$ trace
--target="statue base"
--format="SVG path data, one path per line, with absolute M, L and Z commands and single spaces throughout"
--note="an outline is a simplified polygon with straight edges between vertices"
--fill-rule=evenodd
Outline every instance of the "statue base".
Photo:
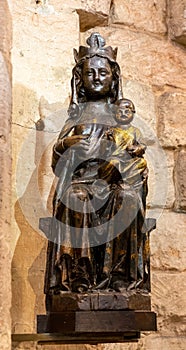
M 147 331 L 157 331 L 156 318 L 156 314 L 150 311 L 150 298 L 149 294 L 141 291 L 126 291 L 121 293 L 102 291 L 104 292 L 82 293 L 61 292 L 59 295 L 50 295 L 49 305 L 50 311 L 45 315 L 37 315 L 37 334 L 49 333 L 54 335 L 59 334 L 71 337 L 73 343 L 83 342 L 92 344 L 102 342 L 116 342 L 137 341 L 140 336 L 140 332 Z
M 50 313 L 55 313 L 67 311 L 83 311 L 118 310 L 140 310 L 151 311 L 151 299 L 149 293 L 139 289 L 134 290 L 125 290 L 121 292 L 109 291 L 97 291 L 86 293 L 58 292 L 60 293 L 47 296 L 47 311 Z

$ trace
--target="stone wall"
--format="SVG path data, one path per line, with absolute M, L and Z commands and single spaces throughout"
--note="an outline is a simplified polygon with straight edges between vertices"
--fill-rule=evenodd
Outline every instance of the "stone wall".
M 14 344 L 14 349 L 94 350 L 124 350 L 154 350 L 158 348 L 169 350 L 185 349 L 186 345 L 184 322 L 186 306 L 184 296 L 185 265 L 186 261 L 185 250 L 186 199 L 185 176 L 186 161 L 185 136 L 186 87 L 185 80 L 186 76 L 184 7 L 183 0 L 170 0 L 148 1 L 104 0 L 100 1 L 94 0 L 50 0 L 42 7 L 42 0 L 37 6 L 34 0 L 14 0 L 12 7 L 13 21 L 13 48 L 12 52 L 13 74 L 13 121 L 12 125 L 13 141 L 12 235 L 11 244 L 13 257 L 12 266 L 12 328 L 14 333 L 34 333 L 36 314 L 45 313 L 44 303 L 43 286 L 47 242 L 38 229 L 38 218 L 51 214 L 51 202 L 54 178 L 50 166 L 52 146 L 64 122 L 69 101 L 71 71 L 73 64 L 72 47 L 78 48 L 92 31 L 99 31 L 106 39 L 108 45 L 118 46 L 118 60 L 122 71 L 124 95 L 135 103 L 137 113 L 135 123 L 142 129 L 148 145 L 147 158 L 149 166 L 149 182 L 148 215 L 157 218 L 157 229 L 151 233 L 152 309 L 158 314 L 158 333 L 143 334 L 138 344 L 104 344 L 97 346 L 37 346 L 33 343 Z
M 11 19 L 8 2 L 9 1 L 3 0 L 0 3 L 0 347 L 2 350 L 6 350 L 10 349 L 11 337 L 10 339 L 11 331 L 11 319 L 10 315 L 11 299 L 11 265 L 10 242 L 10 219 L 11 197 L 11 67 L 10 60 L 11 38 L 12 29 L 11 28 Z

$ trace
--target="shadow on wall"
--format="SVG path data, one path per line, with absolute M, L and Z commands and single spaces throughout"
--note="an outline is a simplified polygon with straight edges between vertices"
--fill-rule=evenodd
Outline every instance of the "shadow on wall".
M 16 187 L 18 199 L 15 204 L 14 209 L 15 219 L 20 231 L 20 235 L 15 250 L 12 262 L 12 325 L 14 333 L 35 332 L 35 328 L 36 314 L 45 313 L 44 298 L 44 277 L 46 253 L 47 241 L 39 230 L 39 217 L 51 216 L 51 209 L 54 186 L 52 184 L 54 177 L 50 168 L 52 147 L 53 140 L 57 139 L 56 132 L 52 133 L 45 130 L 36 130 L 35 125 L 29 127 L 24 127 L 17 123 L 14 127 L 16 142 L 22 142 L 22 148 L 18 155 L 14 155 L 18 158 L 16 170 Z M 29 95 L 34 93 L 30 90 L 24 91 L 23 86 L 19 87 L 17 91 L 22 91 L 22 99 L 29 103 Z M 16 113 L 21 110 L 20 107 L 23 103 L 20 98 Z M 20 113 L 27 113 L 23 109 Z M 29 106 L 27 106 L 27 111 L 29 110 Z
M 46 240 L 39 235 L 28 223 L 22 211 L 19 201 L 17 201 L 15 205 L 15 217 L 21 233 L 17 243 L 12 263 L 12 325 L 14 333 L 35 332 L 35 315 L 38 307 L 40 313 L 44 312 L 44 297 L 43 293 L 44 267 L 45 263 L 44 259 L 46 254 L 44 253 L 46 245 Z

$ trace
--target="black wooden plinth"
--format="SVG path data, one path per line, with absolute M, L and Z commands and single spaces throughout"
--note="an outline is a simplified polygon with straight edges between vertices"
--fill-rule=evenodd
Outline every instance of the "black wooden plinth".
M 144 311 L 133 311 L 119 310 L 117 311 L 86 311 L 64 312 L 50 313 L 47 315 L 39 315 L 37 319 L 37 333 L 52 333 L 79 334 L 84 333 L 88 335 L 93 333 L 98 335 L 105 334 L 116 333 L 120 333 L 122 334 L 130 332 L 134 333 L 142 331 L 157 331 L 156 320 L 156 315 L 154 312 Z

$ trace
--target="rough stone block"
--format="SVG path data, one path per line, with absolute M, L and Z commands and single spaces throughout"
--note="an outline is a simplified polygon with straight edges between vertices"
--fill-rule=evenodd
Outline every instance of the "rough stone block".
M 153 334 L 153 332 L 152 331 L 150 335 L 146 332 L 145 334 L 141 334 L 141 338 L 137 344 L 133 343 L 123 344 L 117 344 L 117 348 L 115 344 L 104 344 L 99 346 L 101 347 L 97 349 L 100 350 L 137 350 L 141 349 L 146 350 L 160 349 L 165 350 L 185 350 L 186 344 L 186 337 L 180 337 L 170 335 L 166 337 L 161 336 L 160 332 Z M 90 350 L 89 348 L 86 350 Z
M 90 345 L 78 344 L 59 345 L 43 344 L 41 345 L 37 345 L 37 350 L 69 350 L 92 350 L 96 348 Z M 29 348 L 31 350 L 36 348 Z M 25 348 L 22 349 L 25 350 Z M 98 349 L 101 350 L 103 349 Z M 16 348 L 15 350 L 17 350 Z
M 173 175 L 174 169 L 174 152 L 170 150 L 164 150 L 160 145 L 157 139 L 155 145 L 149 145 L 146 150 L 145 157 L 147 161 L 149 171 L 148 178 L 148 187 L 147 206 L 151 212 L 150 216 L 154 218 L 154 211 L 158 208 L 159 214 L 155 218 L 158 218 L 164 208 L 173 208 L 175 200 L 175 191 Z
M 149 334 L 151 335 L 145 335 L 142 340 L 143 342 L 143 350 L 157 349 L 170 350 L 185 350 L 186 344 L 186 337 L 182 336 L 172 336 L 170 333 L 170 335 L 166 337 L 154 334 Z
M 151 277 L 152 283 L 152 300 L 153 310 L 157 313 L 158 327 L 159 331 L 165 336 L 171 335 L 172 336 L 185 336 L 186 329 L 185 318 L 186 303 L 185 292 L 185 283 L 184 283 L 186 276 L 186 272 L 178 273 L 170 273 L 164 272 L 152 271 Z
M 83 32 L 87 31 L 88 29 L 93 28 L 97 26 L 107 26 L 108 24 L 108 16 L 103 14 L 99 12 L 86 11 L 84 10 L 78 9 L 77 12 L 79 16 L 80 24 L 80 31 Z
M 177 91 L 173 91 L 167 92 L 160 96 L 157 102 L 158 112 L 159 116 L 158 125 L 158 135 L 162 146 L 167 147 L 175 147 L 180 146 L 186 144 L 186 137 L 185 139 L 186 129 L 185 119 L 186 111 L 186 93 Z
M 54 178 L 50 164 L 51 164 L 52 145 L 57 138 L 57 134 L 43 131 L 29 130 L 26 128 L 15 125 L 13 127 L 13 134 L 15 141 L 13 152 L 14 158 L 13 166 L 14 172 L 13 195 L 12 202 L 15 206 L 14 210 L 18 225 L 21 218 L 27 220 L 30 225 L 38 232 L 39 218 L 45 216 L 51 216 L 52 212 L 51 208 L 52 202 L 53 189 L 52 185 Z M 23 210 L 21 214 L 18 206 Z M 22 170 L 24 166 L 24 173 Z
M 13 342 L 12 345 L 12 350 L 37 350 L 38 348 L 38 346 L 36 342 L 28 341 L 30 342 Z M 44 349 L 43 348 L 42 346 L 42 349 L 43 350 L 46 350 Z M 39 345 L 39 349 L 41 349 L 40 347 Z M 56 350 L 55 348 L 54 350 Z
M 178 271 L 182 272 L 185 270 L 186 260 L 186 233 L 185 229 L 186 225 L 186 215 L 167 211 L 164 211 L 157 221 L 157 228 L 151 234 L 150 247 L 151 245 L 151 266 L 152 268 L 164 271 Z
M 10 20 L 10 15 L 9 4 L 7 0 L 3 0 L 2 2 L 1 0 L 0 11 L 0 50 L 3 54 L 5 56 L 7 65 L 10 72 L 11 66 L 9 60 L 10 51 L 12 38 L 12 24 Z
M 36 12 L 36 7 L 34 2 L 30 2 L 26 8 L 24 0 L 14 2 L 12 14 L 14 18 L 13 27 L 14 35 L 12 55 L 12 62 L 14 66 L 14 85 L 25 86 L 29 89 L 32 94 L 31 99 L 36 96 L 38 101 L 42 95 L 51 102 L 55 102 L 59 101 L 63 103 L 69 98 L 70 89 L 71 71 L 74 64 L 73 48 L 79 46 L 79 18 L 74 8 L 62 6 L 60 1 L 60 8 L 53 3 L 55 12 L 51 14 L 45 15 Z M 32 115 L 30 115 L 30 119 L 37 121 L 38 117 L 37 109 L 39 105 L 39 101 L 33 102 L 32 107 Z M 23 122 L 25 117 L 21 116 Z
M 110 10 L 111 0 L 102 0 L 101 4 L 100 5 L 100 0 L 81 0 L 81 8 L 83 8 L 87 11 L 93 11 L 107 15 L 108 15 Z
M 63 4 L 61 1 L 62 0 L 56 0 L 54 1 L 53 2 L 53 6 L 55 10 L 55 11 L 59 12 L 64 9 L 68 9 L 70 8 L 75 10 L 79 10 L 80 9 L 89 12 L 99 13 L 104 15 L 108 15 L 110 11 L 111 0 L 102 0 L 100 4 L 100 0 L 71 0 L 70 2 L 67 0 L 63 0 Z
M 185 0 L 178 0 L 180 1 L 174 0 L 170 0 L 169 3 L 169 12 L 168 27 L 171 38 L 173 40 L 185 46 L 186 46 L 186 5 Z
M 165 34 L 167 30 L 165 21 L 166 17 L 166 1 L 164 0 L 156 1 L 152 0 L 148 1 L 148 2 L 144 0 L 140 1 L 133 0 L 129 2 L 130 1 L 124 0 L 114 0 L 113 2 L 111 19 L 112 23 L 117 24 L 122 24 L 126 26 L 129 26 L 133 28 L 147 31 L 160 34 Z
M 98 0 L 72 0 L 69 4 L 68 0 L 63 1 L 62 5 L 60 0 L 56 0 L 53 6 L 55 13 L 60 14 L 62 10 L 68 11 L 70 9 L 77 13 L 79 15 L 79 19 L 80 31 L 83 32 L 88 29 L 93 28 L 96 26 L 104 26 L 108 25 L 109 14 L 110 10 L 110 6 L 111 0 L 103 0 L 101 3 L 101 7 L 100 5 L 100 1 Z
M 100 1 L 98 0 L 82 0 L 78 7 L 77 2 L 76 4 L 76 9 L 79 16 L 80 24 L 80 31 L 83 32 L 91 28 L 93 28 L 97 26 L 107 26 L 108 24 L 111 1 L 112 0 L 103 0 L 101 3 L 101 7 L 100 5 Z
M 0 344 L 2 350 L 9 350 L 11 346 L 11 318 L 10 314 L 11 300 L 11 262 L 10 243 L 11 231 L 10 227 L 11 213 L 10 215 L 11 207 L 11 77 L 10 72 L 11 68 L 10 61 L 11 29 L 11 23 L 9 10 L 7 1 L 5 0 L 0 2 Z
M 175 209 L 179 211 L 186 211 L 186 152 L 183 148 L 181 151 L 178 151 L 176 159 L 175 168 L 175 180 L 176 194 Z
M 64 345 L 60 344 L 62 345 L 54 345 L 48 344 L 48 345 L 43 344 L 41 345 L 37 345 L 37 350 L 52 350 L 50 349 L 55 350 L 92 350 L 95 348 L 90 345 L 79 344 L 79 345 L 74 344 Z M 24 348 L 23 350 L 25 350 Z

